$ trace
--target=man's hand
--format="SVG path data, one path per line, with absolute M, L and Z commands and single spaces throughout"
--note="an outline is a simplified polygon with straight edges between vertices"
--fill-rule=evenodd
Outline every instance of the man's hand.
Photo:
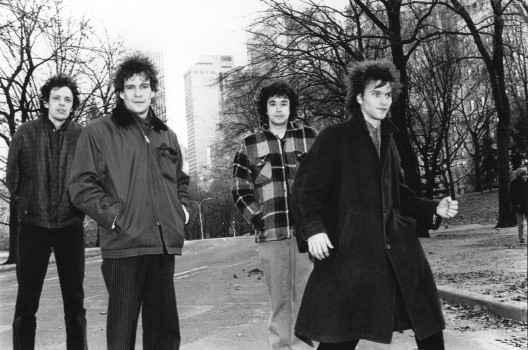
M 326 233 L 323 232 L 312 236 L 308 238 L 308 245 L 310 254 L 316 258 L 320 260 L 324 259 L 330 255 L 329 248 L 334 248 L 329 239 Z
M 458 211 L 458 201 L 450 199 L 452 198 L 450 197 L 444 197 L 438 205 L 436 209 L 436 214 L 444 218 L 450 218 L 456 216 L 456 215 Z

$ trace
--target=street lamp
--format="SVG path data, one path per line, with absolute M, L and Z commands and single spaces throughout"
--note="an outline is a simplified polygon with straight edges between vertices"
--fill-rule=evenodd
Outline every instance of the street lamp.
M 203 225 L 202 216 L 202 212 L 201 208 L 202 202 L 207 201 L 205 200 L 210 200 L 213 198 L 209 197 L 202 200 L 198 203 L 197 201 L 191 200 L 191 202 L 196 203 L 198 206 L 199 212 L 199 216 L 201 232 L 201 238 L 203 241 L 204 237 Z

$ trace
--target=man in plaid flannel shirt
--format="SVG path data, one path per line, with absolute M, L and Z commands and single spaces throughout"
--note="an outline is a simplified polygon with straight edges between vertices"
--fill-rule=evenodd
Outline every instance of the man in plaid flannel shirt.
M 232 194 L 236 205 L 241 211 L 246 219 L 252 223 L 256 230 L 255 242 L 260 243 L 259 254 L 270 296 L 272 308 L 268 328 L 268 333 L 271 349 L 306 349 L 313 348 L 293 335 L 298 309 L 306 283 L 313 266 L 309 254 L 301 253 L 296 239 L 292 239 L 294 234 L 290 195 L 290 191 L 299 163 L 311 146 L 316 136 L 316 132 L 312 128 L 296 125 L 292 121 L 296 116 L 298 101 L 295 91 L 285 81 L 276 81 L 262 89 L 257 103 L 262 122 L 261 130 L 245 138 L 242 142 L 234 160 Z

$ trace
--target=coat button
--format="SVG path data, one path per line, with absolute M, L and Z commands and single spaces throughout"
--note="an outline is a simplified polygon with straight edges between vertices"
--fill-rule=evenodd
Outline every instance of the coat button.
M 390 251 L 391 247 L 390 243 L 386 243 L 385 246 L 388 251 L 389 249 Z

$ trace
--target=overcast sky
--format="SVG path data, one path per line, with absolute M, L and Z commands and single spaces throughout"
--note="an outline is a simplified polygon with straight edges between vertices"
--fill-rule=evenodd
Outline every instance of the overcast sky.
M 185 119 L 184 89 L 183 74 L 197 59 L 201 55 L 235 55 L 235 66 L 247 63 L 246 49 L 245 45 L 247 37 L 244 30 L 256 16 L 258 11 L 264 8 L 259 0 L 64 0 L 64 4 L 76 15 L 86 14 L 96 26 L 105 26 L 113 37 L 122 37 L 128 48 L 162 52 L 164 56 L 167 114 L 169 118 L 169 125 L 178 135 L 180 142 L 187 144 Z M 333 3 L 346 3 L 346 0 L 327 0 Z

